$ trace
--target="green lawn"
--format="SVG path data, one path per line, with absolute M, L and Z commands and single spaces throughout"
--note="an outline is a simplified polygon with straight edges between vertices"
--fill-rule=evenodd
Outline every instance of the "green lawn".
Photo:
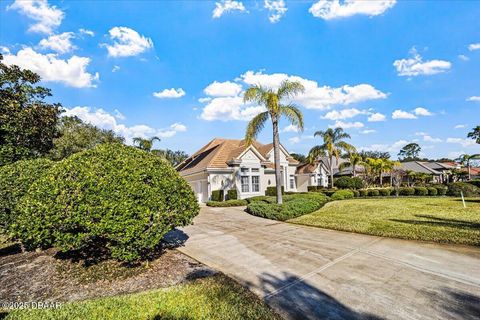
M 313 213 L 289 220 L 288 222 L 325 228 L 346 231 L 389 237 L 450 243 L 473 245 L 480 246 L 480 198 L 472 198 L 466 199 L 467 208 L 463 208 L 461 199 L 448 197 L 427 197 L 417 198 L 409 198 L 355 199 L 329 202 L 321 209 Z
M 252 293 L 225 276 L 218 275 L 212 277 L 201 279 L 185 284 L 163 289 L 127 295 L 66 304 L 58 309 L 36 310 L 16 310 L 9 313 L 5 319 L 87 319 L 91 320 L 98 319 L 160 319 L 165 320 L 182 319 L 280 319 L 280 317 L 270 309 Z

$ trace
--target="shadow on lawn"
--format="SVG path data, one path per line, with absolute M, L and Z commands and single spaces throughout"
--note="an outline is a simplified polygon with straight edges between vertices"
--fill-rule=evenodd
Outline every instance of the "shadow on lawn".
M 265 296 L 264 301 L 275 309 L 284 317 L 288 319 L 383 319 L 373 314 L 358 312 L 341 303 L 333 297 L 309 284 L 305 280 L 301 279 L 294 275 L 284 272 L 282 278 L 268 273 L 264 273 L 259 276 L 260 288 Z M 257 284 L 247 283 L 247 286 L 251 288 L 257 288 Z
M 465 199 L 465 202 L 470 203 L 480 203 L 480 199 Z M 462 201 L 462 199 L 455 199 L 455 201 L 463 202 Z
M 439 226 L 443 226 L 462 229 L 480 229 L 480 223 L 464 220 L 444 218 L 440 218 L 432 215 L 413 215 L 416 217 L 428 220 L 396 219 L 388 219 L 391 221 L 412 224 L 420 225 Z

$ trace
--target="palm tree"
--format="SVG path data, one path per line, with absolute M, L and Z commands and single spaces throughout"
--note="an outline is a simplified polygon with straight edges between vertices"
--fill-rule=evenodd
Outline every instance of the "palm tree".
M 298 127 L 302 131 L 304 126 L 302 113 L 294 104 L 290 103 L 286 104 L 282 104 L 282 100 L 290 98 L 299 93 L 303 93 L 305 89 L 301 83 L 284 80 L 277 90 L 266 88 L 260 85 L 255 85 L 247 89 L 244 95 L 244 102 L 253 102 L 259 105 L 263 105 L 267 110 L 254 117 L 248 124 L 245 136 L 246 144 L 251 145 L 259 133 L 264 127 L 269 117 L 272 121 L 273 133 L 274 160 L 275 170 L 277 203 L 282 205 L 282 194 L 281 190 L 282 178 L 280 167 L 280 154 L 279 123 L 280 118 L 283 116 L 293 125 Z
M 143 138 L 139 137 L 134 137 L 133 140 L 133 144 L 137 146 L 136 147 L 145 151 L 149 152 L 152 150 L 153 144 L 156 141 L 161 141 L 161 139 L 155 136 L 148 139 Z
M 335 157 L 338 163 L 341 151 L 351 152 L 356 150 L 354 146 L 342 140 L 347 138 L 351 138 L 349 134 L 345 132 L 342 128 L 338 127 L 334 129 L 330 128 L 325 131 L 319 131 L 315 132 L 314 137 L 321 136 L 323 140 L 323 145 L 314 146 L 309 153 L 309 158 L 311 162 L 312 162 L 320 156 L 327 154 L 329 158 L 330 174 L 330 184 L 333 189 L 333 158 Z
M 456 160 L 460 162 L 462 165 L 467 167 L 468 173 L 468 180 L 471 180 L 471 169 L 470 171 L 471 166 L 470 165 L 470 161 L 476 159 L 480 159 L 480 154 L 472 154 L 474 155 L 463 154 L 457 159 Z
M 339 166 L 339 170 L 344 170 L 345 168 L 352 167 L 353 175 L 354 178 L 356 175 L 356 167 L 360 165 L 364 166 L 365 168 L 366 163 L 365 163 L 360 155 L 356 152 L 349 152 L 348 157 L 349 155 L 348 161 L 342 162 Z

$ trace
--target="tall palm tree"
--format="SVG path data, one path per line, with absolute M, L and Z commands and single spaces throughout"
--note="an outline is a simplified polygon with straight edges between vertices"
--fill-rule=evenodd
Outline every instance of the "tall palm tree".
M 471 180 L 471 172 L 470 168 L 471 168 L 470 162 L 471 160 L 480 159 L 480 154 L 472 154 L 474 155 L 463 154 L 457 159 L 456 160 L 460 162 L 462 165 L 467 167 L 468 173 L 468 180 Z
M 354 178 L 356 175 L 356 167 L 360 165 L 365 166 L 366 164 L 363 160 L 361 156 L 356 152 L 349 152 L 348 157 L 348 161 L 342 162 L 339 166 L 339 170 L 344 170 L 345 168 L 352 167 L 352 174 Z
M 338 163 L 341 151 L 352 152 L 356 150 L 354 146 L 342 140 L 347 138 L 351 138 L 348 133 L 344 132 L 343 128 L 338 127 L 334 129 L 330 128 L 324 131 L 317 131 L 314 135 L 315 137 L 320 136 L 323 140 L 323 144 L 315 146 L 310 150 L 309 154 L 309 158 L 311 162 L 312 162 L 320 156 L 327 154 L 329 158 L 330 174 L 330 184 L 333 189 L 333 158 L 335 157 Z
M 249 145 L 253 142 L 259 133 L 264 127 L 266 122 L 270 118 L 272 123 L 273 131 L 274 162 L 275 168 L 277 203 L 282 205 L 282 194 L 281 190 L 282 178 L 280 167 L 280 150 L 279 127 L 279 120 L 283 115 L 293 125 L 298 127 L 302 132 L 304 127 L 303 116 L 298 107 L 291 103 L 283 104 L 282 100 L 290 98 L 299 93 L 303 93 L 305 89 L 301 83 L 284 80 L 276 90 L 270 88 L 266 88 L 260 85 L 255 85 L 247 89 L 244 94 L 244 102 L 253 102 L 259 105 L 263 105 L 267 110 L 257 115 L 248 123 L 245 136 L 246 143 Z
M 136 147 L 145 151 L 149 152 L 152 150 L 153 144 L 156 141 L 161 141 L 161 139 L 155 136 L 148 139 L 143 138 L 139 137 L 134 137 L 133 139 L 133 143 Z

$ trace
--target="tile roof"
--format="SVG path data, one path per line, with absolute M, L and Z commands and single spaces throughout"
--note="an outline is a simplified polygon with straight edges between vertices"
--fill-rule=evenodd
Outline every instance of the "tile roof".
M 204 170 L 207 168 L 229 168 L 228 162 L 237 159 L 247 147 L 245 140 L 231 139 L 215 138 L 208 143 L 203 147 L 177 166 L 176 169 L 186 174 L 192 173 Z M 273 148 L 273 144 L 262 144 L 255 140 L 252 144 L 255 149 L 265 158 L 267 158 L 267 153 Z M 289 163 L 295 165 L 300 163 L 293 158 L 289 158 Z M 265 166 L 273 168 L 273 164 L 270 160 Z

